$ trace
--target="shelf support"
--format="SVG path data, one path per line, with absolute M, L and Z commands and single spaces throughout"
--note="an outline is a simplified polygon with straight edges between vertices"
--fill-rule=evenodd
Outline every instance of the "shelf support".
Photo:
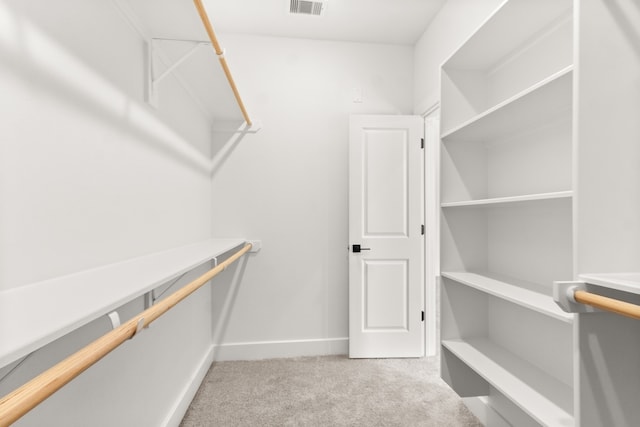
M 151 38 L 147 45 L 147 88 L 146 99 L 147 103 L 155 108 L 159 107 L 159 86 L 162 80 L 176 71 L 178 67 L 191 58 L 203 46 L 209 47 L 213 46 L 212 41 L 169 38 Z M 218 132 L 236 134 L 254 134 L 259 132 L 262 128 L 262 121 L 249 121 L 243 104 L 238 100 L 245 121 L 242 125 L 229 121 L 214 121 L 213 126 L 214 132 Z M 183 43 L 193 45 L 192 48 L 185 53 L 178 59 L 167 65 L 168 59 L 166 54 L 162 55 L 162 50 L 159 44 L 166 41 Z M 224 63 L 223 71 L 228 72 L 228 66 L 226 66 L 225 51 L 220 47 L 220 53 L 215 52 L 219 60 Z M 239 96 L 234 82 L 232 89 L 237 100 Z M 159 70 L 163 64 L 167 67 L 161 72 Z
M 153 80 L 153 84 L 156 85 L 176 68 L 190 57 L 202 46 L 207 43 L 201 42 L 203 43 L 198 43 L 190 50 L 186 53 L 173 64 L 166 70 Z
M 193 47 L 174 62 L 168 66 L 165 70 L 157 75 L 158 63 L 156 51 L 157 51 L 157 44 L 165 39 L 152 38 L 150 44 L 149 51 L 148 70 L 147 74 L 148 84 L 148 103 L 157 109 L 158 105 L 158 85 L 163 79 L 172 73 L 183 63 L 191 57 L 203 46 L 212 44 L 210 42 L 189 40 L 171 39 L 171 41 L 193 44 Z
M 147 292 L 143 295 L 144 301 L 144 308 L 145 310 L 149 308 L 154 305 L 155 301 L 155 289 L 148 292 Z

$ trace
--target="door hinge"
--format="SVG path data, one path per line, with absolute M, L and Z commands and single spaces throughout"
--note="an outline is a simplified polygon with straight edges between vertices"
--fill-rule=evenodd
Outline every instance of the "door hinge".
M 425 225 L 421 225 L 421 235 L 424 235 L 425 233 Z
M 424 138 L 421 138 L 421 149 L 424 149 L 424 145 L 425 141 Z
M 421 313 L 421 321 L 424 322 L 425 320 L 425 313 L 423 310 Z

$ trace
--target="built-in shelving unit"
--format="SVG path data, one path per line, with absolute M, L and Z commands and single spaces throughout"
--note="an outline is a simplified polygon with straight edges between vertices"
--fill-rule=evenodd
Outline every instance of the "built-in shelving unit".
M 205 241 L 77 273 L 0 292 L 0 325 L 14 325 L 0 332 L 0 366 L 4 366 L 80 327 L 108 313 L 163 284 L 242 245 L 246 241 L 239 239 L 211 239 Z
M 562 311 L 552 299 L 552 285 L 555 280 L 573 280 L 573 203 L 575 195 L 572 176 L 573 0 L 506 0 L 442 66 L 441 75 L 441 259 L 441 310 L 442 376 L 462 397 L 489 396 L 485 401 L 512 425 L 574 425 L 573 390 L 573 315 Z

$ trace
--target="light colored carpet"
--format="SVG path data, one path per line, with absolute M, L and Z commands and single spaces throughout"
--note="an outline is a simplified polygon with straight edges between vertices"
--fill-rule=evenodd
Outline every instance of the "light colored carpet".
M 351 360 L 344 356 L 325 356 L 257 361 L 218 362 L 212 365 L 180 427 L 239 426 L 476 426 L 481 426 L 477 419 L 469 412 L 459 398 L 438 376 L 437 358 L 415 359 L 369 359 Z

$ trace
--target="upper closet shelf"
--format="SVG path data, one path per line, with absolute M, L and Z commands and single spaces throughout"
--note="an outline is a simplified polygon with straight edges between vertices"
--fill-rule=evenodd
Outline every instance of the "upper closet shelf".
M 244 122 L 243 131 L 258 131 L 260 126 L 259 122 L 250 118 L 235 81 L 232 76 L 225 52 L 216 35 L 212 24 L 201 0 L 186 1 L 178 0 L 168 0 L 160 2 L 151 2 L 144 0 L 115 0 L 116 4 L 130 22 L 148 43 L 148 86 L 147 93 L 149 103 L 155 106 L 163 104 L 162 87 L 167 77 L 175 78 L 202 111 L 214 124 L 214 130 L 220 127 L 221 122 L 227 131 L 231 125 L 237 128 Z
M 0 330 L 0 366 L 5 366 L 37 349 L 141 296 L 159 286 L 245 243 L 243 239 L 212 239 L 205 241 L 169 250 L 86 271 L 0 292 L 0 325 L 5 325 Z
M 490 69 L 515 50 L 524 45 L 533 38 L 548 29 L 549 23 L 571 17 L 570 13 L 572 9 L 572 0 L 509 0 L 504 2 L 458 50 L 444 63 L 443 67 L 463 69 Z
M 572 76 L 573 66 L 569 66 L 555 74 L 458 126 L 453 129 L 445 130 L 441 137 L 445 140 L 456 140 L 474 142 L 479 142 L 491 140 L 514 133 L 521 130 L 530 129 L 557 120 L 561 113 L 570 111 L 572 103 Z

